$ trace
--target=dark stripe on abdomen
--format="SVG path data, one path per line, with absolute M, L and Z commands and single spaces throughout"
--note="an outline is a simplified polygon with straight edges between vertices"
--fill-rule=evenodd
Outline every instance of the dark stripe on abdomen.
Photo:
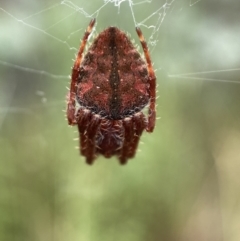
M 120 80 L 118 72 L 118 62 L 117 55 L 116 36 L 116 29 L 113 27 L 109 29 L 109 30 L 110 37 L 109 46 L 112 59 L 111 70 L 110 74 L 109 79 L 110 86 L 112 90 L 112 95 L 109 101 L 110 113 L 111 118 L 114 119 L 119 119 L 121 118 L 120 113 L 121 100 L 119 90 Z

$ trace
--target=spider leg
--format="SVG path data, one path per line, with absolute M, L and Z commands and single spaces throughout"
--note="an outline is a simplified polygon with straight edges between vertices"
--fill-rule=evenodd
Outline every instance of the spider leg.
M 95 158 L 96 148 L 96 141 L 95 141 L 98 130 L 101 124 L 101 120 L 100 116 L 93 114 L 88 110 L 83 108 L 79 108 L 77 116 L 78 122 L 79 138 L 80 152 L 82 155 L 86 157 L 86 161 L 88 164 L 92 164 Z
M 85 33 L 80 46 L 74 65 L 72 69 L 71 81 L 69 95 L 68 94 L 67 112 L 68 124 L 70 125 L 74 125 L 76 124 L 75 115 L 75 105 L 77 81 L 78 79 L 80 65 L 82 61 L 83 54 L 85 46 L 89 36 L 90 35 L 96 20 L 94 19 L 93 18 L 90 22 L 88 27 Z
M 89 124 L 87 128 L 87 148 L 85 154 L 86 158 L 86 162 L 89 164 L 92 164 L 95 158 L 96 150 L 96 136 L 101 125 L 101 118 L 99 115 L 93 114 Z
M 134 135 L 133 121 L 132 118 L 126 118 L 123 120 L 124 134 L 124 139 L 123 144 L 119 158 L 120 163 L 122 164 L 126 164 L 129 157 L 129 152 L 132 147 L 132 142 Z
M 146 123 L 147 125 L 146 119 L 143 113 L 141 111 L 133 116 L 134 130 L 134 135 L 132 141 L 131 149 L 130 149 L 128 157 L 131 158 L 133 158 L 135 155 L 138 145 L 139 141 L 144 129 L 146 128 Z
M 131 118 L 126 118 L 123 120 L 124 134 L 124 139 L 123 144 L 119 158 L 121 164 L 125 164 L 129 158 L 133 158 L 135 155 L 138 146 L 139 140 L 141 136 L 143 131 L 146 127 L 146 119 L 143 113 L 141 112 L 140 112 L 136 114 Z
M 78 122 L 77 120 L 78 125 L 79 135 L 79 139 L 80 153 L 84 156 L 86 156 L 88 145 L 87 129 L 90 121 L 91 119 L 91 115 L 90 111 L 83 108 L 80 108 L 78 111 L 77 116 Z
M 148 114 L 148 123 L 146 129 L 147 132 L 153 132 L 155 126 L 156 114 L 155 106 L 156 96 L 156 78 L 152 64 L 147 44 L 142 33 L 142 32 L 139 27 L 136 27 L 136 31 L 139 37 L 144 53 L 147 64 L 147 66 L 149 77 L 148 81 L 149 85 L 150 104 Z

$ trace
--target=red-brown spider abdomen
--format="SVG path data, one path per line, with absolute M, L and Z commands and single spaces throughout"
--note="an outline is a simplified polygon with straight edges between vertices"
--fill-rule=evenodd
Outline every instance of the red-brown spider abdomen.
M 118 120 L 131 115 L 143 109 L 149 103 L 149 94 L 148 73 L 146 64 L 125 33 L 114 27 L 109 27 L 98 35 L 88 50 L 81 64 L 79 72 L 77 87 L 77 93 L 76 98 L 80 105 L 108 119 Z

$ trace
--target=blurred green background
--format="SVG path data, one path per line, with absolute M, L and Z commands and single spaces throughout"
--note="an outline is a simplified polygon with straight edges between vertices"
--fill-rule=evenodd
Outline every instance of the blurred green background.
M 85 15 L 95 13 L 97 20 L 96 32 L 99 32 L 110 25 L 114 25 L 130 33 L 135 42 L 139 43 L 134 27 L 133 17 L 128 2 L 124 2 L 118 7 L 111 3 L 105 5 L 104 1 L 93 1 L 23 0 L 13 1 L 1 0 L 0 5 L 0 240 L 5 241 L 96 241 L 100 240 L 135 241 L 157 240 L 168 241 L 240 241 L 240 235 L 240 49 L 240 0 L 199 0 L 177 0 L 170 5 L 158 12 L 167 1 L 154 0 L 150 2 L 144 1 L 133 7 L 134 15 L 150 45 L 151 54 L 158 79 L 158 115 L 160 119 L 153 134 L 146 133 L 142 136 L 138 154 L 125 166 L 120 166 L 116 158 L 106 159 L 99 157 L 93 166 L 86 165 L 84 160 L 74 148 L 78 143 L 72 140 L 77 137 L 76 128 L 69 128 L 64 118 L 65 98 L 74 57 L 85 29 L 91 19 Z M 160 27 L 158 26 L 165 11 L 166 15 Z M 154 26 L 159 27 L 154 35 Z M 149 43 L 154 40 L 155 46 Z

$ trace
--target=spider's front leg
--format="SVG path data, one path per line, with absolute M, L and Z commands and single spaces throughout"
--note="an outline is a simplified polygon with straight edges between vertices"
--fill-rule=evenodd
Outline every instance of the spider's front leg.
M 75 113 L 75 98 L 76 97 L 72 97 L 70 92 L 67 95 L 67 116 L 68 124 L 71 125 L 75 125 L 77 123 Z M 71 100 L 71 96 L 72 98 Z
M 87 151 L 88 147 L 88 143 L 87 130 L 89 123 L 91 119 L 91 115 L 90 111 L 83 108 L 80 108 L 78 111 L 77 116 L 78 120 L 77 124 L 78 124 L 79 137 L 79 141 L 80 153 L 81 155 L 86 156 Z
M 87 145 L 86 143 L 87 147 L 85 154 L 86 158 L 86 162 L 91 165 L 93 162 L 96 156 L 96 138 L 98 131 L 101 126 L 101 118 L 99 115 L 93 114 L 87 128 L 85 135 L 87 135 L 87 141 L 86 139 Z
M 135 155 L 138 145 L 139 141 L 144 129 L 145 129 L 147 125 L 147 121 L 143 113 L 142 112 L 138 112 L 140 113 L 137 113 L 133 116 L 134 128 L 135 131 L 133 141 L 131 152 L 129 154 L 129 158 L 133 158 Z
M 123 120 L 124 133 L 124 137 L 123 144 L 119 158 L 120 163 L 122 164 L 126 164 L 128 160 L 129 156 L 129 152 L 132 147 L 132 142 L 134 135 L 133 121 L 132 118 L 128 117 Z
M 146 127 L 147 122 L 145 117 L 143 113 L 139 112 L 140 113 L 136 113 L 133 117 L 129 118 L 125 118 L 123 121 L 124 133 L 124 139 L 123 144 L 119 158 L 121 164 L 126 164 L 128 159 L 134 157 L 138 146 L 139 140 L 141 136 L 143 131 Z
M 79 133 L 79 138 L 80 154 L 81 154 L 86 157 L 86 161 L 88 164 L 92 164 L 96 156 L 96 137 L 100 127 L 101 127 L 101 123 L 102 119 L 99 115 L 93 114 L 88 110 L 84 108 L 80 108 L 78 111 L 76 118 L 77 118 L 77 121 Z

